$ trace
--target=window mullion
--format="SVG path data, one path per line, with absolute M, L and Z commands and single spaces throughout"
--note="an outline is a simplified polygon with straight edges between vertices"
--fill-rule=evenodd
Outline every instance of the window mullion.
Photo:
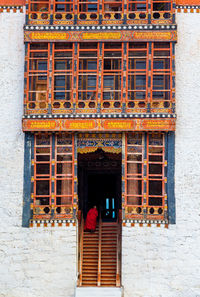
M 146 218 L 147 212 L 147 204 L 149 192 L 148 189 L 149 178 L 148 173 L 148 145 L 149 141 L 148 137 L 148 133 L 145 132 L 143 136 L 143 169 L 142 174 L 143 172 L 142 179 L 143 186 L 142 189 L 142 198 L 143 210 L 144 218 Z
M 50 179 L 51 181 L 50 186 L 51 184 L 50 193 L 50 198 L 51 212 L 51 216 L 54 217 L 55 211 L 55 134 L 53 133 L 51 137 L 51 161 L 51 166 Z

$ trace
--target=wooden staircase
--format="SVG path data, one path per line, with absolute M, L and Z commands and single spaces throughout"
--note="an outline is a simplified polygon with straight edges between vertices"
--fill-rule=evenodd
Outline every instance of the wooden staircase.
M 88 232 L 83 230 L 84 223 L 83 218 L 79 230 L 80 230 L 79 237 L 79 279 L 78 286 L 86 286 L 90 287 L 94 286 L 103 287 L 120 287 L 120 265 L 121 239 L 120 224 L 117 222 L 102 222 L 101 218 L 94 233 Z
M 82 274 L 82 286 L 95 286 L 97 285 L 98 277 L 98 256 L 99 236 L 99 227 L 98 224 L 96 230 L 94 233 L 86 232 L 85 230 L 83 237 L 83 252 L 82 250 L 83 255 Z
M 117 246 L 118 228 L 118 224 L 116 223 L 102 223 L 101 238 L 101 286 L 116 286 L 117 266 Z

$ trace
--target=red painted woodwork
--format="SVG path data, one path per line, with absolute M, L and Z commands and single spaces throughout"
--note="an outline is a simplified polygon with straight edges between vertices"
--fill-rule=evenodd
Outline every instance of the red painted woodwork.
M 14 6 L 25 5 L 25 0 L 0 0 L 0 5 L 11 6 L 11 5 Z
M 57 25 L 64 24 L 73 24 L 75 14 L 77 17 L 77 25 L 92 24 L 99 24 L 100 19 L 102 18 L 102 24 L 123 24 L 124 15 L 126 15 L 128 24 L 134 24 L 138 22 L 142 24 L 148 24 L 148 14 L 151 13 L 153 22 L 155 24 L 158 20 L 162 23 L 172 23 L 172 14 L 174 11 L 172 3 L 172 0 L 164 0 L 160 1 L 154 0 L 151 1 L 151 7 L 148 7 L 148 0 L 128 0 L 127 5 L 125 0 L 103 0 L 102 2 L 98 0 L 93 1 L 87 0 L 78 0 L 75 6 L 75 1 L 71 0 L 66 2 L 59 0 L 52 0 L 51 2 L 48 0 L 39 0 L 36 2 L 33 0 L 28 0 L 28 10 L 30 25 L 39 22 L 47 25 L 50 21 L 50 13 L 53 13 L 53 24 Z M 50 3 L 53 3 L 53 10 L 50 9 Z
M 157 113 L 163 111 L 171 114 L 174 100 L 172 94 L 172 44 L 169 42 L 164 43 L 156 42 L 152 43 L 152 50 L 151 69 L 149 72 L 149 58 L 150 54 L 149 43 L 145 42 L 140 43 L 134 42 L 127 43 L 127 60 L 126 71 L 123 71 L 124 43 L 113 43 L 103 42 L 102 47 L 102 55 L 100 54 L 99 43 L 95 42 L 89 45 L 82 43 L 78 44 L 78 50 L 76 54 L 74 48 L 74 43 L 53 43 L 53 55 L 50 57 L 50 43 L 33 43 L 28 45 L 27 64 L 27 71 L 25 75 L 27 82 L 25 89 L 25 100 L 26 108 L 25 113 L 30 114 L 41 113 L 46 114 L 48 110 L 48 104 L 52 105 L 52 113 L 73 113 L 72 105 L 76 104 L 76 111 L 95 113 L 97 112 L 97 104 L 101 105 L 101 111 L 109 113 L 118 112 L 122 112 L 122 105 L 124 102 L 128 113 L 138 112 L 147 113 L 147 104 L 150 104 L 151 112 Z M 126 97 L 123 97 L 123 79 L 126 79 Z M 100 88 L 98 84 L 98 78 L 100 74 L 102 78 Z M 151 76 L 151 85 L 148 87 L 148 76 Z M 75 71 L 74 62 L 77 58 L 77 71 Z M 53 82 L 50 90 L 49 83 L 50 76 Z M 60 84 L 60 80 L 65 81 L 65 88 Z M 76 74 L 76 84 L 73 83 L 73 78 Z M 52 61 L 52 74 L 49 66 Z M 49 93 L 51 93 L 51 99 L 49 99 Z
M 48 219 L 51 217 L 51 211 L 54 210 L 54 218 L 72 218 L 72 209 L 74 193 L 74 152 L 74 137 L 70 134 L 64 134 L 60 133 L 56 135 L 54 145 L 52 135 L 45 133 L 40 134 L 35 134 L 34 147 L 34 169 L 33 184 L 34 188 L 33 195 L 33 219 L 45 218 Z M 55 149 L 55 160 L 52 156 L 52 153 Z M 54 189 L 52 186 L 52 182 L 54 182 Z
M 126 217 L 129 219 L 142 219 L 145 212 L 147 219 L 164 219 L 165 195 L 166 195 L 165 188 L 165 165 L 166 167 L 165 158 L 165 142 L 163 133 L 147 133 L 146 142 L 145 144 L 145 137 L 143 133 L 130 133 L 126 135 L 125 166 L 125 201 Z M 146 152 L 146 158 L 145 155 L 145 150 Z

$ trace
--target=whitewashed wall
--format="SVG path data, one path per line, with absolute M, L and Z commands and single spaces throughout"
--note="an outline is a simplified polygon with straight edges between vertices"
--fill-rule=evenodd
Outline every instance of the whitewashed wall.
M 76 227 L 36 228 L 22 228 L 23 167 L 24 151 L 24 139 L 21 127 L 21 121 L 23 110 L 23 82 L 24 60 L 23 27 L 25 15 L 21 13 L 14 13 L 0 13 L 0 114 L 0 134 L 1 138 L 0 145 L 0 249 L 0 297 L 70 297 L 74 296 L 76 265 Z
M 177 113 L 176 150 L 176 163 L 175 167 L 176 187 L 177 223 L 168 229 L 152 227 L 151 228 L 127 227 L 123 228 L 123 271 L 122 280 L 124 287 L 125 297 L 200 297 L 200 259 L 199 255 L 200 239 L 200 172 L 199 168 L 200 160 L 199 136 L 200 126 L 199 114 L 200 80 L 200 14 L 182 14 L 177 14 L 178 32 L 178 43 L 176 49 L 176 69 L 177 73 L 176 86 Z M 23 32 L 24 14 L 4 13 L 0 15 L 0 98 L 1 106 L 0 129 L 1 136 L 0 153 L 0 216 L 1 220 L 0 229 L 0 297 L 72 297 L 75 285 L 76 261 L 76 232 L 75 227 L 39 228 L 30 229 L 21 227 L 22 213 L 23 167 L 23 155 L 24 141 L 21 124 L 23 97 L 23 67 L 24 57 Z
M 178 34 L 178 42 L 176 48 L 176 86 L 177 118 L 175 168 L 175 181 L 176 209 L 177 221 L 176 225 L 171 225 L 168 229 L 152 227 L 151 228 L 133 227 L 123 227 L 123 236 L 122 240 L 123 250 L 123 271 L 122 280 L 124 287 L 125 297 L 200 297 L 200 258 L 199 254 L 200 242 L 200 115 L 200 18 L 200 14 L 181 13 L 177 14 Z

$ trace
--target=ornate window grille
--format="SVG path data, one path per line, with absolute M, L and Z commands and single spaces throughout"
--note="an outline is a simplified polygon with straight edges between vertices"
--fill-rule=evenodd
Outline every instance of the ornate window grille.
M 78 137 L 73 134 L 65 132 L 56 133 L 40 132 L 31 137 L 31 156 L 32 161 L 31 178 L 31 203 L 32 215 L 31 219 L 36 220 L 47 219 L 45 220 L 58 219 L 75 219 L 73 210 L 77 205 L 77 149 L 81 152 L 94 152 L 100 145 L 105 151 L 118 153 L 122 150 L 122 198 L 122 207 L 124 210 L 124 220 L 144 221 L 146 222 L 151 221 L 174 222 L 175 218 L 173 183 L 174 173 L 173 169 L 174 163 L 174 158 L 172 154 L 174 149 L 174 137 L 171 133 L 157 132 L 132 132 L 124 133 L 122 138 L 121 134 L 105 134 L 106 138 L 99 139 L 99 135 L 105 135 L 92 133 L 93 141 L 89 138 L 82 139 L 82 133 Z M 109 145 L 108 138 L 110 139 Z
M 132 0 L 128 0 L 127 3 L 127 9 L 128 15 L 127 16 L 129 20 L 135 21 L 142 20 L 144 21 L 148 19 L 148 1 L 146 0 L 138 1 Z
M 57 22 L 58 25 L 59 23 L 60 22 L 65 22 L 70 21 L 74 19 L 74 2 L 71 0 L 55 0 L 53 3 L 53 8 L 54 18 Z
M 128 74 L 126 78 L 127 80 L 127 93 L 126 104 L 127 108 L 134 109 L 142 112 L 146 112 L 147 108 L 147 104 L 148 76 L 148 59 L 149 43 L 128 43 L 128 49 L 127 70 Z
M 125 153 L 125 217 L 128 219 L 167 220 L 167 215 L 166 184 L 167 180 L 166 176 L 167 168 L 167 163 L 165 159 L 165 134 L 160 132 L 156 133 L 152 132 L 146 133 L 142 132 L 140 133 L 130 133 L 126 134 Z
M 173 86 L 172 75 L 172 43 L 166 42 L 156 42 L 152 43 L 138 42 L 122 43 L 92 43 L 78 43 L 75 51 L 76 43 L 36 43 L 28 44 L 27 59 L 28 60 L 27 67 L 25 90 L 25 102 L 27 114 L 45 114 L 49 109 L 54 113 L 72 113 L 74 109 L 79 112 L 95 113 L 98 109 L 103 113 L 122 112 L 122 107 L 125 103 L 124 113 L 146 113 L 148 112 L 159 113 L 165 112 L 172 113 L 175 99 L 172 95 Z
M 50 50 L 50 43 L 34 43 L 32 44 L 28 44 L 28 57 L 29 57 L 27 65 L 27 76 L 26 74 L 27 82 L 25 87 L 26 103 L 26 108 L 31 111 L 37 111 L 41 113 L 45 113 L 48 107 L 49 80 L 49 72 Z
M 80 21 L 96 21 L 98 19 L 99 11 L 99 2 L 96 0 L 89 0 L 83 1 L 85 0 L 79 0 L 78 3 L 78 17 Z
M 28 0 L 28 8 L 29 20 L 32 22 L 47 24 L 50 22 L 50 14 L 53 13 L 53 18 L 54 24 L 69 24 L 73 23 L 77 14 L 78 24 L 89 23 L 98 23 L 102 18 L 103 24 L 110 23 L 121 23 L 122 25 L 125 15 L 127 18 L 127 23 L 133 23 L 137 22 L 144 23 L 148 23 L 148 15 L 150 15 L 152 22 L 172 23 L 172 14 L 174 13 L 173 6 L 173 0 L 152 0 L 149 8 L 147 0 L 128 0 L 126 4 L 124 0 L 103 0 L 101 4 L 99 0 L 79 0 L 76 6 L 75 1 L 69 0 Z M 53 10 L 50 9 L 51 4 L 53 4 Z
M 151 3 L 151 10 L 152 18 L 155 20 L 160 19 L 164 19 L 166 20 L 171 18 L 172 9 L 173 1 L 169 0 L 152 0 Z
M 33 181 L 33 203 L 32 207 L 33 211 L 33 219 L 40 219 L 44 218 L 48 219 L 55 218 L 67 218 L 71 219 L 73 215 L 73 210 L 74 184 L 74 138 L 72 134 L 64 133 L 55 134 L 41 133 L 39 134 L 35 134 L 34 139 L 34 176 L 32 177 Z
M 151 106 L 153 110 L 159 109 L 170 108 L 172 103 L 172 58 L 171 60 L 172 54 L 172 47 L 170 43 L 156 43 L 156 42 L 152 44 L 153 59 L 151 61 L 151 67 L 152 71 L 151 80 Z
M 90 43 L 89 45 L 85 43 L 78 43 L 78 52 L 77 79 L 76 92 L 77 110 L 84 110 L 96 112 L 97 111 L 98 91 L 99 66 L 99 43 Z
M 74 62 L 74 43 L 53 43 L 52 71 L 52 75 L 53 79 L 52 84 L 52 96 L 53 112 L 57 110 L 57 109 L 62 110 L 66 112 L 72 108 L 73 94 L 73 84 Z
M 102 109 L 105 110 L 110 108 L 113 109 L 122 109 L 122 94 L 123 86 L 122 82 L 123 72 L 123 49 L 124 43 L 103 43 L 103 51 L 102 80 L 101 104 Z
M 30 19 L 35 20 L 41 20 L 46 21 L 50 19 L 50 1 L 48 0 L 29 0 L 28 3 L 28 11 L 30 18 Z

